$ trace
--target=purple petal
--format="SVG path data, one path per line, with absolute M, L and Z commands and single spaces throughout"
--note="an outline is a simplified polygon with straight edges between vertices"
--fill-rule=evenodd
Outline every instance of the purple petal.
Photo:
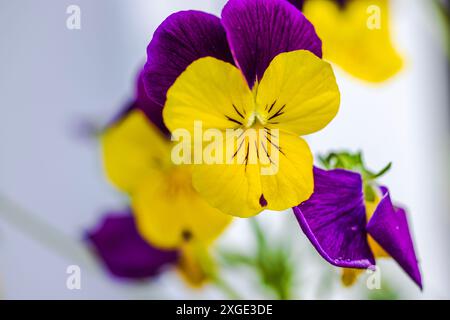
M 366 219 L 362 181 L 360 174 L 338 169 L 329 171 L 314 168 L 314 192 L 310 199 L 293 209 L 301 228 L 317 250 L 325 260 L 336 266 L 348 268 L 369 268 L 376 263 L 367 241 L 367 234 L 365 229 Z
M 296 6 L 297 9 L 302 10 L 303 10 L 303 5 L 304 7 L 305 0 L 286 0 L 289 2 L 295 6 Z M 341 8 L 345 8 L 345 6 L 348 0 L 334 0 L 339 6 Z
M 146 92 L 144 85 L 143 75 L 144 71 L 141 71 L 138 77 L 136 87 L 136 99 L 133 108 L 139 109 L 139 110 L 143 111 L 149 120 L 162 131 L 165 135 L 169 136 L 170 134 L 169 130 L 168 130 L 163 121 L 162 110 L 161 106 L 149 98 Z
M 394 208 L 387 188 L 381 187 L 383 197 L 377 207 L 367 226 L 367 231 L 377 242 L 404 270 L 422 290 L 422 281 L 417 259 L 411 235 L 409 230 L 406 212 L 401 208 Z
M 100 224 L 92 230 L 87 233 L 87 239 L 94 247 L 99 257 L 113 275 L 124 278 L 141 279 L 151 277 L 158 274 L 162 271 L 164 266 L 170 265 L 176 263 L 178 259 L 178 251 L 163 250 L 153 247 L 142 239 L 138 233 L 135 224 L 132 214 L 129 212 L 108 213 Z
M 305 0 L 286 0 L 288 1 L 296 7 L 297 9 L 302 10 L 303 8 L 303 7 Z
M 321 41 L 318 37 L 312 25 L 299 10 L 285 0 L 229 0 L 222 12 L 222 24 L 224 25 L 233 55 L 237 64 L 241 68 L 251 88 L 257 79 L 261 79 L 266 69 L 274 57 L 283 52 L 298 50 L 308 50 L 320 57 L 322 56 Z
M 169 89 L 177 78 L 191 63 L 200 58 L 210 56 L 229 62 L 233 63 L 233 61 L 226 37 L 225 31 L 218 17 L 210 14 L 198 11 L 182 11 L 171 15 L 161 24 L 155 32 L 153 38 L 147 48 L 147 62 L 144 68 L 143 79 L 146 91 L 149 97 L 161 111 L 165 103 L 167 90 Z

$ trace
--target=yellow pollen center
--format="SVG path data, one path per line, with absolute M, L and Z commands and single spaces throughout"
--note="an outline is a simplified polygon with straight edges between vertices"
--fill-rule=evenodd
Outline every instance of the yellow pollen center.
M 267 123 L 267 120 L 262 115 L 255 111 L 254 111 L 247 117 L 246 121 L 245 128 L 249 128 L 260 125 L 263 126 Z

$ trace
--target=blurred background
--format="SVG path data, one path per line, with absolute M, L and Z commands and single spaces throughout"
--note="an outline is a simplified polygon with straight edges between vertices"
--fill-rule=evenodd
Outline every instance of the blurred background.
M 76 0 L 66 1 L 0 0 L 0 298 L 9 299 L 121 299 L 224 298 L 222 293 L 211 285 L 199 290 L 188 289 L 174 272 L 165 273 L 153 281 L 134 283 L 114 279 L 85 252 L 82 242 L 84 232 L 96 224 L 105 211 L 124 207 L 127 199 L 106 182 L 102 169 L 98 142 L 86 134 L 89 125 L 102 126 L 133 96 L 135 75 L 146 59 L 146 47 L 156 27 L 171 13 L 186 9 L 198 9 L 219 15 L 225 0 L 151 0 Z M 386 83 L 371 86 L 335 68 L 343 99 L 339 116 L 324 130 L 309 139 L 314 154 L 340 149 L 362 150 L 369 168 L 379 169 L 392 160 L 393 168 L 381 181 L 389 186 L 394 198 L 408 208 L 424 281 L 424 291 L 420 292 L 392 260 L 381 261 L 383 288 L 380 293 L 367 290 L 364 277 L 353 288 L 342 288 L 339 279 L 339 270 L 330 266 L 318 256 L 289 213 L 263 213 L 258 219 L 270 238 L 289 237 L 297 269 L 296 297 L 303 299 L 366 299 L 381 296 L 386 298 L 435 299 L 450 299 L 450 161 L 447 32 L 441 18 L 431 0 L 393 0 L 392 26 L 396 46 L 407 62 L 404 70 Z M 219 246 L 252 250 L 253 240 L 247 220 L 236 219 L 220 240 Z M 267 298 L 250 279 L 255 276 L 246 270 L 225 274 L 230 284 L 246 298 Z M 67 290 L 67 265 L 80 265 L 82 272 L 82 290 Z M 81 30 L 70 30 L 66 27 L 67 7 L 74 4 L 81 8 Z

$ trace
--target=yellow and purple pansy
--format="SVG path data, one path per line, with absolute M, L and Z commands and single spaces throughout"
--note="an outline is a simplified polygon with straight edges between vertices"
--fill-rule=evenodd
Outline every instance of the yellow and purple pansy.
M 322 60 L 322 44 L 313 26 L 297 8 L 285 0 L 229 0 L 223 10 L 221 18 L 200 11 L 183 11 L 171 15 L 158 27 L 147 49 L 147 62 L 139 77 L 136 101 L 103 134 L 102 143 L 105 168 L 110 181 L 119 189 L 129 194 L 138 232 L 148 243 L 157 248 L 184 253 L 181 265 L 189 269 L 198 262 L 197 250 L 188 243 L 201 243 L 202 248 L 211 243 L 227 226 L 232 216 L 251 217 L 266 209 L 280 211 L 293 208 L 302 229 L 321 255 L 332 264 L 343 268 L 366 269 L 375 265 L 375 255 L 391 255 L 420 287 L 421 277 L 404 210 L 393 206 L 386 188 L 371 188 L 370 197 L 366 199 L 367 189 L 362 176 L 348 168 L 327 171 L 313 167 L 313 158 L 307 143 L 300 137 L 321 130 L 335 117 L 339 107 L 340 95 L 331 65 Z M 237 141 L 234 154 L 242 153 L 244 161 L 236 164 L 212 164 L 176 165 L 171 158 L 172 143 L 167 137 L 178 129 L 185 129 L 192 133 L 195 121 L 201 121 L 204 129 L 234 130 L 246 131 L 254 128 L 266 132 L 263 139 Z M 272 152 L 280 152 L 279 171 L 273 175 L 261 175 L 261 163 L 249 164 L 245 159 L 265 157 L 272 161 Z M 338 2 L 340 7 L 354 5 L 352 0 Z M 273 142 L 276 129 L 278 143 Z
M 205 13 L 196 11 L 178 12 L 167 18 L 156 31 L 147 49 L 148 59 L 143 72 L 143 80 L 148 97 L 157 109 L 162 110 L 164 124 L 172 133 L 181 128 L 193 133 L 195 121 L 201 121 L 203 129 L 238 130 L 245 133 L 252 129 L 265 130 L 265 137 L 251 140 L 243 133 L 233 147 L 233 157 L 243 160 L 233 164 L 204 163 L 193 165 L 192 172 L 193 186 L 210 205 L 228 214 L 241 217 L 253 216 L 266 209 L 280 211 L 288 209 L 308 199 L 313 191 L 313 158 L 307 143 L 299 136 L 310 134 L 322 129 L 335 117 L 339 107 L 340 95 L 331 66 L 321 59 L 321 42 L 312 25 L 296 7 L 284 0 L 229 0 L 223 9 L 221 18 Z M 280 155 L 275 175 L 261 175 L 262 158 L 272 162 L 275 151 Z M 278 130 L 277 143 L 273 142 L 274 130 Z M 258 160 L 250 165 L 248 158 Z

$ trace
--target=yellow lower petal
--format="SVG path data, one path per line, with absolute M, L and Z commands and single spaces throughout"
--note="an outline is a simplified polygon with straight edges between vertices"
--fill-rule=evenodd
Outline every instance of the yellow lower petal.
M 244 135 L 235 142 L 227 141 L 226 146 L 234 145 L 235 152 L 231 153 L 234 162 L 229 162 L 230 158 L 224 158 L 222 164 L 201 164 L 193 166 L 193 184 L 197 191 L 213 206 L 228 214 L 240 217 L 248 217 L 253 216 L 266 209 L 279 211 L 288 209 L 295 206 L 308 199 L 313 191 L 313 159 L 309 148 L 304 140 L 295 135 L 281 131 L 271 130 L 269 134 L 266 129 L 262 129 L 256 137 Z M 229 154 L 228 150 L 224 150 L 223 155 Z
M 208 205 L 206 201 L 202 199 L 192 187 L 191 180 L 191 173 L 189 167 L 183 166 L 176 166 L 167 171 L 156 173 L 144 181 L 132 196 L 132 205 L 136 218 L 138 228 L 142 236 L 155 246 L 166 248 L 176 248 L 187 241 L 198 241 L 204 243 L 209 243 L 217 237 L 231 221 L 231 217 Z

